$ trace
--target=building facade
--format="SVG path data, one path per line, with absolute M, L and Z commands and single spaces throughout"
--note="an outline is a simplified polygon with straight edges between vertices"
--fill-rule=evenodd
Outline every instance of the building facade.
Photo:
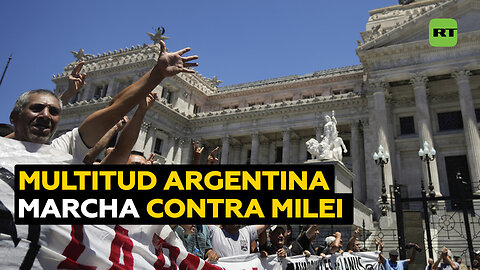
M 197 74 L 182 74 L 166 79 L 154 90 L 161 97 L 147 114 L 134 149 L 148 154 L 156 153 L 163 164 L 189 164 L 192 157 L 191 140 L 200 140 L 207 153 L 217 146 L 221 146 L 219 157 L 221 164 L 287 164 L 304 163 L 309 157 L 304 143 L 311 138 L 319 138 L 323 133 L 324 115 L 334 112 L 339 133 L 346 143 L 349 151 L 342 160 L 355 175 L 354 184 L 355 198 L 378 213 L 378 200 L 380 196 L 381 172 L 371 157 L 380 144 L 390 153 L 390 161 L 385 167 L 385 185 L 391 186 L 394 179 L 404 187 L 405 195 L 420 197 L 420 179 L 428 185 L 427 167 L 419 159 L 418 150 L 426 141 L 436 149 L 437 155 L 431 164 L 432 180 L 437 195 L 456 195 L 454 176 L 459 169 L 469 183 L 473 192 L 480 192 L 480 139 L 479 135 L 480 101 L 480 2 L 476 0 L 426 0 L 372 10 L 365 31 L 361 33 L 363 41 L 358 41 L 357 54 L 362 64 L 357 65 L 223 87 L 219 87 L 216 78 L 209 79 Z M 59 127 L 60 134 L 77 126 L 91 113 L 107 105 L 111 98 L 154 66 L 159 52 L 159 45 L 154 43 L 91 56 L 87 60 L 83 70 L 88 74 L 88 84 L 65 107 Z M 454 18 L 458 24 L 458 44 L 448 48 L 432 47 L 429 43 L 429 21 L 433 18 Z M 57 94 L 66 90 L 68 75 L 77 63 L 73 62 L 53 78 Z

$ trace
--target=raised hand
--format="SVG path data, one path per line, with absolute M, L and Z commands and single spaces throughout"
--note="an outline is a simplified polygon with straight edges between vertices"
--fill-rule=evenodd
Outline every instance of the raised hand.
M 118 128 L 118 131 L 117 132 L 122 130 L 125 126 L 129 119 L 128 116 L 124 116 L 121 120 L 119 120 L 117 124 L 116 123 L 116 127 Z
M 218 145 L 209 155 L 207 159 L 207 164 L 217 164 L 219 160 L 218 159 L 216 156 L 217 153 L 219 149 Z
M 360 233 L 360 228 L 361 227 L 357 226 L 354 232 L 354 234 L 357 238 Z
M 82 61 L 77 64 L 77 65 L 72 71 L 68 78 L 68 87 L 67 91 L 66 91 L 60 95 L 60 99 L 64 105 L 65 104 L 68 103 L 71 98 L 85 85 L 86 74 L 84 73 L 80 74 L 80 72 L 82 68 L 85 63 L 86 62 Z
M 80 72 L 82 68 L 85 63 L 86 62 L 82 61 L 77 64 L 77 65 L 72 71 L 68 78 L 69 88 L 68 90 L 72 90 L 76 92 L 80 89 L 85 85 L 86 73 L 80 73 Z
M 193 163 L 195 164 L 199 164 L 200 162 L 200 158 L 203 151 L 204 147 L 199 148 L 199 143 L 198 139 L 195 143 L 195 141 L 192 142 L 193 150 Z
M 186 52 L 191 51 L 189 47 L 180 50 L 176 52 L 168 52 L 164 42 L 160 40 L 160 43 L 162 50 L 157 62 L 156 66 L 163 77 L 168 77 L 173 76 L 181 72 L 191 73 L 195 73 L 195 71 L 189 68 L 198 66 L 198 63 L 194 63 L 188 62 L 193 60 L 198 59 L 198 56 L 194 56 L 182 57 Z
M 148 158 L 146 163 L 149 165 L 152 165 L 154 163 L 155 153 L 151 153 L 150 157 Z
M 156 102 L 154 102 L 157 98 L 157 93 L 153 92 L 151 92 L 143 101 L 139 103 L 139 109 L 146 110 L 147 110 Z

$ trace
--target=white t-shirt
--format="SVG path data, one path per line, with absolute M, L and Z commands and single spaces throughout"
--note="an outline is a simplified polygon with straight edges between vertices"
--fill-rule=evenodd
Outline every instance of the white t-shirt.
M 89 150 L 82 140 L 77 127 L 71 131 L 53 140 L 50 145 L 33 143 L 0 137 L 0 169 L 5 171 L 0 171 L 0 201 L 13 215 L 14 201 L 13 181 L 14 165 L 19 164 L 82 164 L 82 160 Z M 15 247 L 9 235 L 0 233 L 0 264 L 3 269 L 18 269 L 20 263 L 22 263 L 29 246 L 28 242 L 23 240 Z M 26 239 L 28 232 L 28 225 L 16 225 L 17 234 L 19 238 Z M 41 269 L 37 261 L 34 262 L 33 269 Z
M 241 255 L 250 254 L 250 244 L 258 238 L 257 230 L 255 225 L 246 226 L 240 229 L 238 236 L 232 236 L 225 232 L 225 231 L 214 225 L 208 225 L 210 232 L 210 236 L 212 248 L 220 257 L 225 257 Z
M 439 269 L 442 270 L 453 270 L 452 266 L 449 264 L 447 264 L 443 262 L 442 261 L 439 265 Z M 453 263 L 457 266 L 457 270 L 458 269 L 460 268 L 458 263 L 456 262 Z

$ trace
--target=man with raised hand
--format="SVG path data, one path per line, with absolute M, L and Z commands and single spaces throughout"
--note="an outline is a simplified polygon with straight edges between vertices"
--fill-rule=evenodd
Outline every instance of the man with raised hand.
M 111 105 L 94 113 L 84 120 L 80 127 L 69 132 L 50 142 L 59 121 L 62 107 L 60 99 L 52 92 L 47 90 L 37 90 L 26 92 L 19 97 L 10 116 L 10 120 L 15 130 L 10 139 L 0 138 L 0 225 L 0 260 L 3 266 L 18 268 L 21 264 L 25 270 L 32 266 L 39 267 L 37 257 L 53 259 L 48 253 L 58 252 L 61 257 L 62 252 L 57 244 L 58 240 L 70 236 L 70 226 L 43 226 L 38 234 L 30 235 L 30 231 L 27 225 L 16 225 L 13 220 L 14 199 L 13 195 L 14 179 L 13 174 L 15 165 L 22 163 L 49 163 L 64 164 L 81 163 L 89 148 L 95 145 L 99 139 L 125 115 L 138 104 L 165 78 L 182 72 L 195 73 L 191 68 L 198 64 L 189 62 L 199 57 L 195 56 L 182 56 L 191 49 L 187 48 L 174 52 L 168 52 L 162 40 L 160 54 L 156 65 L 136 82 L 126 88 L 115 96 Z M 153 239 L 146 239 L 144 244 L 149 245 Z M 60 233 L 59 228 L 68 230 L 64 233 Z M 86 77 L 80 75 L 80 81 Z M 40 248 L 46 245 L 48 249 Z
M 452 259 L 452 252 L 444 246 L 442 249 L 442 253 L 441 254 L 435 262 L 432 267 L 433 270 L 458 270 L 459 268 L 459 264 Z
M 414 262 L 417 251 L 420 249 L 417 244 L 413 244 L 415 247 L 412 252 L 410 258 L 403 260 L 398 260 L 399 255 L 398 251 L 394 249 L 389 251 L 389 259 L 385 258 L 382 253 L 384 245 L 380 239 L 376 239 L 375 242 L 376 242 L 377 250 L 380 250 L 378 261 L 381 265 L 382 264 L 385 270 L 400 270 L 407 269 L 407 265 Z

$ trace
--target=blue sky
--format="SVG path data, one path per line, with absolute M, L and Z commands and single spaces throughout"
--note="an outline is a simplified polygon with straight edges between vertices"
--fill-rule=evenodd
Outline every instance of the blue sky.
M 6 1 L 0 1 L 0 72 L 2 72 L 11 52 L 13 57 L 0 89 L 0 123 L 8 123 L 9 114 L 17 97 L 26 90 L 39 88 L 54 89 L 51 75 L 63 72 L 64 67 L 75 59 L 69 51 L 83 48 L 88 54 L 97 54 L 131 46 L 151 42 L 145 32 L 152 32 L 153 27 L 162 26 L 166 28 L 168 50 L 177 50 L 190 45 L 193 54 L 199 55 L 197 71 L 204 76 L 211 77 L 215 75 L 224 82 L 221 86 L 297 74 L 301 75 L 324 69 L 359 64 L 355 51 L 361 31 L 365 30 L 369 10 L 397 4 L 397 0 L 371 1 L 345 0 L 341 1 L 312 0 L 298 1 L 269 0 L 219 1 L 125 1 L 121 0 L 113 1 Z

